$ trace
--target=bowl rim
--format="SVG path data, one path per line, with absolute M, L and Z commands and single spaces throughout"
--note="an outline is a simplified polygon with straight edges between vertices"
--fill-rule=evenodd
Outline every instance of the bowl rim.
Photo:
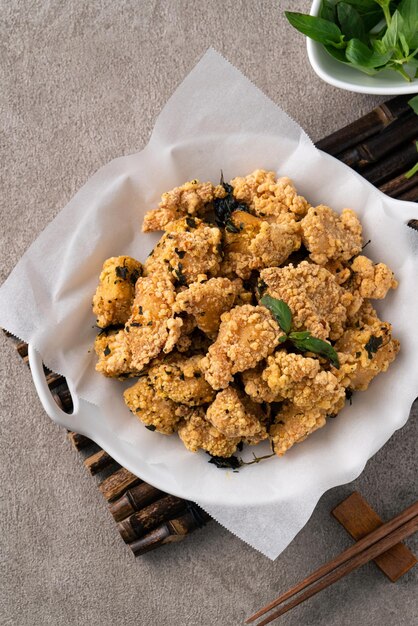
M 356 93 L 383 95 L 392 95 L 413 94 L 418 92 L 418 80 L 414 80 L 410 83 L 405 82 L 398 85 L 390 86 L 383 86 L 379 85 L 373 86 L 369 86 L 348 82 L 331 74 L 324 69 L 319 57 L 318 52 L 322 45 L 320 43 L 307 38 L 306 44 L 309 61 L 313 69 L 318 76 L 327 83 L 338 88 Z M 310 14 L 317 17 L 322 0 L 313 0 L 310 10 Z M 336 65 L 339 62 L 335 60 Z

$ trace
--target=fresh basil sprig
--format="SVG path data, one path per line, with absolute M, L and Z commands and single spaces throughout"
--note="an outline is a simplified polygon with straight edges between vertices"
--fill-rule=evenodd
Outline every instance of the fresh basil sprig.
M 416 114 L 418 115 L 418 94 L 408 101 L 409 106 L 413 109 Z M 404 176 L 408 179 L 418 173 L 418 161 Z M 418 140 L 416 143 L 415 141 L 417 152 L 418 150 Z
M 269 309 L 275 318 L 279 325 L 282 330 L 288 335 L 291 329 L 292 318 L 292 314 L 290 309 L 286 302 L 282 300 L 274 298 L 269 295 L 265 295 L 260 301 L 262 305 Z
M 295 339 L 292 332 L 290 333 L 289 338 L 298 350 L 304 352 L 308 351 L 317 354 L 326 358 L 331 362 L 333 366 L 339 369 L 340 366 L 338 356 L 334 348 L 329 343 L 318 338 L 313 337 L 310 333 L 302 339 Z
M 337 353 L 331 344 L 318 338 L 312 336 L 309 331 L 295 331 L 291 332 L 292 320 L 292 313 L 287 303 L 280 299 L 273 298 L 269 295 L 265 295 L 260 301 L 261 304 L 270 310 L 280 327 L 284 331 L 285 335 L 280 338 L 280 343 L 290 341 L 300 352 L 312 352 L 328 359 L 335 368 L 339 369 L 340 365 Z
M 323 44 L 328 53 L 339 61 L 351 66 L 368 75 L 373 75 L 385 69 L 396 71 L 402 75 L 405 80 L 411 82 L 412 78 L 418 78 L 418 0 L 323 0 L 318 16 L 285 11 L 285 15 L 292 26 L 305 35 L 318 42 Z

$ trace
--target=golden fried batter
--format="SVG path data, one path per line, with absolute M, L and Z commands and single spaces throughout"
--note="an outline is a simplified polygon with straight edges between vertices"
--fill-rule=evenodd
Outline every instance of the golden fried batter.
M 120 377 L 124 378 L 138 375 L 139 372 L 134 369 L 131 362 L 131 355 L 126 340 L 125 334 L 123 329 L 119 330 L 108 331 L 97 335 L 95 342 L 95 350 L 98 357 L 98 361 L 96 365 L 96 370 L 104 375 L 108 377 Z
M 267 437 L 267 432 L 265 426 L 259 421 L 262 414 L 260 406 L 254 403 L 247 397 L 243 394 L 239 394 L 237 390 L 229 386 L 228 388 L 218 393 L 215 399 L 209 407 L 206 414 L 206 419 L 222 433 L 228 438 L 239 437 L 257 437 L 259 442 Z
M 197 218 L 187 217 L 171 223 L 167 226 L 166 232 L 147 259 L 144 265 L 144 271 L 147 276 L 167 272 L 171 277 L 177 287 L 185 286 L 198 280 L 202 275 L 209 276 L 215 276 L 219 273 L 221 257 L 221 231 L 215 226 L 210 226 Z
M 177 431 L 186 448 L 193 451 L 204 449 L 214 456 L 229 457 L 234 453 L 239 442 L 252 445 L 269 437 L 278 456 L 325 423 L 327 416 L 334 416 L 344 407 L 347 390 L 365 390 L 378 373 L 386 371 L 399 352 L 399 342 L 393 338 L 390 323 L 380 321 L 369 299 L 382 299 L 398 284 L 389 268 L 362 255 L 362 227 L 354 211 L 345 208 L 340 215 L 325 205 L 313 207 L 297 192 L 291 180 L 269 171 L 257 170 L 246 176 L 231 180 L 233 200 L 228 186 L 191 181 L 164 194 L 158 208 L 145 214 L 143 231 L 166 230 L 143 266 L 129 256 L 113 257 L 105 262 L 93 303 L 98 325 L 107 329 L 96 338 L 97 370 L 108 377 L 142 376 L 124 395 L 127 406 L 151 429 L 167 434 Z M 287 338 L 270 310 L 255 303 L 265 294 L 287 303 L 292 313 L 291 331 L 309 331 L 316 338 L 331 342 L 338 354 L 338 370 L 326 357 L 292 347 L 292 337 Z
M 221 323 L 216 341 L 210 347 L 208 353 L 201 363 L 206 379 L 214 389 L 222 389 L 228 386 L 234 374 L 254 367 L 260 361 L 273 351 L 283 333 L 279 328 L 269 311 L 263 307 L 247 305 L 243 305 L 223 314 L 221 318 Z
M 311 433 L 325 425 L 326 421 L 325 415 L 320 409 L 314 408 L 308 410 L 302 409 L 290 403 L 285 403 L 277 415 L 275 422 L 270 428 L 269 433 L 273 446 L 274 451 L 278 456 L 282 456 L 285 452 L 295 444 L 305 440 Z
M 310 205 L 303 197 L 298 195 L 292 182 L 288 177 L 283 177 L 276 180 L 275 173 L 271 171 L 259 170 L 255 170 L 253 173 L 245 177 L 237 177 L 231 181 L 234 196 L 239 200 L 247 203 L 256 215 L 270 221 L 290 211 L 296 215 L 302 216 L 305 215 Z
M 343 333 L 347 315 L 347 307 L 353 301 L 353 296 L 339 286 L 333 275 L 324 268 L 303 260 L 296 268 L 291 264 L 282 268 L 269 268 L 261 271 L 260 276 L 267 286 L 267 293 L 271 296 L 285 301 L 291 309 L 293 318 L 293 325 L 296 330 L 305 329 L 309 330 L 313 336 L 323 339 L 336 339 Z
M 226 229 L 224 239 L 224 257 L 221 270 L 224 275 L 230 275 L 235 273 L 245 280 L 250 277 L 252 270 L 258 270 L 267 267 L 281 265 L 292 252 L 299 249 L 301 244 L 300 229 L 292 214 L 283 214 L 277 223 L 270 223 L 243 211 L 236 211 L 231 215 L 229 228 L 237 232 L 231 232 Z
M 392 328 L 388 322 L 382 322 L 377 318 L 369 325 L 365 325 L 358 328 L 350 328 L 346 330 L 340 339 L 336 342 L 335 347 L 338 353 L 342 353 L 350 358 L 343 359 L 343 372 L 346 372 L 346 379 L 342 383 L 354 390 L 366 390 L 372 379 L 381 372 L 385 372 L 398 353 L 400 345 L 398 340 L 392 338 L 391 332 Z
M 103 267 L 99 280 L 99 284 L 93 299 L 93 312 L 97 317 L 97 325 L 102 328 L 112 325 L 124 324 L 130 316 L 130 309 L 133 301 L 136 281 L 142 272 L 142 264 L 128 256 L 111 257 L 105 261 Z
M 223 313 L 231 309 L 238 294 L 242 288 L 242 284 L 240 280 L 232 281 L 226 278 L 219 277 L 203 282 L 196 282 L 191 284 L 188 289 L 179 293 L 176 298 L 174 309 L 177 313 L 184 311 L 193 316 L 197 327 L 209 336 L 212 337 L 216 336 L 220 323 L 220 318 Z
M 347 328 L 359 328 L 367 325 L 371 325 L 376 322 L 380 323 L 377 313 L 373 307 L 370 301 L 365 300 L 358 309 L 355 314 L 349 317 L 347 321 Z
M 301 222 L 302 234 L 302 242 L 309 251 L 311 260 L 320 265 L 324 265 L 331 260 L 338 260 L 347 261 L 355 255 L 360 253 L 362 248 L 362 226 L 355 213 L 350 209 L 344 209 L 340 216 L 326 205 L 311 207 Z
M 148 376 L 143 376 L 131 387 L 125 390 L 124 395 L 125 402 L 133 414 L 137 416 L 146 426 L 149 426 L 161 433 L 166 434 L 171 434 L 177 430 L 179 422 L 183 417 L 185 413 L 184 408 L 169 399 L 164 399 L 159 396 L 153 386 Z
M 391 288 L 395 289 L 398 285 L 393 273 L 388 266 L 383 263 L 375 264 L 367 257 L 361 255 L 356 257 L 351 265 L 351 270 L 354 272 L 353 283 L 354 290 L 357 290 L 362 298 L 378 299 L 382 299 L 386 297 L 387 293 Z
M 291 400 L 293 404 L 305 410 L 316 408 L 326 413 L 331 414 L 338 412 L 345 403 L 345 389 L 331 371 L 321 371 L 319 360 L 296 354 L 288 353 L 283 348 L 267 359 L 268 364 L 262 375 L 277 399 Z
M 221 184 L 216 186 L 209 182 L 201 183 L 196 180 L 184 183 L 183 185 L 163 194 L 158 208 L 147 212 L 145 216 L 142 228 L 144 232 L 159 230 L 164 230 L 168 224 L 180 218 L 188 215 L 190 216 L 205 215 L 211 208 L 211 202 L 216 198 L 222 198 L 227 194 Z
M 175 402 L 190 406 L 196 406 L 211 402 L 215 396 L 215 392 L 206 381 L 203 375 L 199 364 L 202 358 L 202 354 L 189 357 L 178 354 L 168 356 L 165 360 L 149 369 L 148 375 L 159 396 L 163 398 L 169 398 Z
M 339 285 L 344 285 L 349 279 L 352 273 L 350 269 L 344 261 L 338 260 L 331 260 L 326 263 L 323 267 L 329 271 L 334 277 L 336 281 Z
M 172 339 L 180 336 L 180 330 L 183 323 L 181 318 L 172 318 L 172 309 L 175 298 L 175 290 L 170 280 L 157 274 L 152 277 L 143 277 L 138 280 L 131 315 L 125 327 L 126 340 L 132 356 L 131 361 L 132 365 L 135 369 L 140 370 L 163 350 L 168 351 L 174 347 Z
M 234 453 L 240 440 L 239 437 L 235 438 L 228 438 L 223 434 L 209 422 L 204 419 L 204 412 L 200 407 L 193 411 L 191 417 L 181 422 L 178 429 L 178 434 L 187 449 L 194 452 L 200 449 L 205 450 L 214 456 L 229 457 Z
M 254 402 L 261 403 L 271 403 L 277 401 L 277 395 L 271 390 L 263 376 L 263 372 L 267 364 L 264 361 L 258 364 L 256 368 L 247 370 L 242 373 L 242 378 L 244 385 L 245 392 Z

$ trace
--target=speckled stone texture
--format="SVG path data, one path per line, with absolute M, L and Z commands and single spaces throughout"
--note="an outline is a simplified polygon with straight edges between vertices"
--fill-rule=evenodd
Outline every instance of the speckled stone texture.
M 294 33 L 283 18 L 283 9 L 307 10 L 310 3 L 304 0 L 208 0 L 201 2 L 146 0 L 67 0 L 0 0 L 0 122 L 1 178 L 0 281 L 4 280 L 27 247 L 94 171 L 114 157 L 139 150 L 146 144 L 157 115 L 168 97 L 210 45 L 219 50 L 303 126 L 314 140 L 357 118 L 383 99 L 340 91 L 320 82 L 308 64 L 303 38 Z M 243 618 L 351 543 L 343 530 L 329 515 L 331 508 L 356 488 L 387 519 L 417 498 L 417 407 L 408 422 L 368 464 L 361 477 L 352 484 L 333 489 L 321 499 L 309 523 L 274 564 L 213 522 L 186 540 L 135 560 L 122 542 L 93 479 L 88 476 L 77 453 L 72 450 L 63 430 L 55 426 L 43 412 L 26 368 L 7 339 L 0 334 L 0 397 L 1 407 L 0 468 L 0 623 L 5 626 L 141 625 L 154 626 L 237 626 Z M 410 626 L 418 620 L 417 568 L 393 585 L 372 565 L 368 565 L 281 619 L 283 626 Z M 417 551 L 417 539 L 407 541 Z

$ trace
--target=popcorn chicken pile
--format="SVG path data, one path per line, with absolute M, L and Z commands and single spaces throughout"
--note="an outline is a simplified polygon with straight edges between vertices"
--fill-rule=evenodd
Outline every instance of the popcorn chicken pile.
M 164 434 L 176 433 L 190 451 L 204 450 L 214 457 L 231 457 L 242 443 L 253 445 L 268 438 L 278 457 L 338 414 L 353 391 L 366 390 L 376 375 L 387 370 L 399 351 L 399 342 L 392 337 L 390 324 L 379 319 L 369 300 L 384 298 L 397 284 L 391 269 L 362 255 L 362 228 L 354 210 L 344 209 L 340 215 L 324 204 L 314 207 L 296 191 L 292 181 L 263 170 L 217 185 L 194 180 L 163 194 L 159 207 L 145 214 L 143 231 L 166 231 L 144 264 L 126 255 L 105 260 L 92 308 L 101 329 L 96 339 L 97 371 L 109 377 L 138 379 L 123 395 L 128 408 L 149 429 Z

